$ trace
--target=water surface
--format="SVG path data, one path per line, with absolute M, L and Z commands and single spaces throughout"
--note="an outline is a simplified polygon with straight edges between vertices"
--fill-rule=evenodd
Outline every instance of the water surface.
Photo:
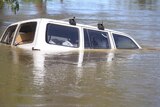
M 15 16 L 5 4 L 0 11 L 0 34 L 10 24 L 17 21 L 34 18 L 43 17 L 57 19 L 65 19 L 71 17 L 76 16 L 78 22 L 94 25 L 98 22 L 103 20 L 104 23 L 107 28 L 126 32 L 133 36 L 136 40 L 144 49 L 142 50 L 117 50 L 113 51 L 109 50 L 101 51 L 87 51 L 47 54 L 38 51 L 32 52 L 6 46 L 0 45 L 0 106 L 5 107 L 51 107 L 55 106 L 62 107 L 107 107 L 159 107 L 160 95 L 160 52 L 160 46 L 159 42 L 160 38 L 160 18 L 159 20 L 160 14 L 160 2 L 157 0 L 102 0 L 98 1 L 94 0 L 48 0 L 49 1 L 41 0 L 20 0 L 20 10 Z

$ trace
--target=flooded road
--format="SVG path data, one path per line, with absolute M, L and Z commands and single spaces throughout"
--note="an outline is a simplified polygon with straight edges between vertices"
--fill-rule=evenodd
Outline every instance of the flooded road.
M 133 36 L 136 40 L 144 49 L 142 50 L 117 50 L 113 51 L 109 50 L 103 51 L 85 51 L 65 53 L 50 54 L 46 54 L 37 51 L 33 52 L 27 52 L 23 50 L 0 45 L 0 106 L 3 107 L 67 107 L 123 107 L 159 107 L 160 95 L 160 42 L 159 44 L 160 36 L 160 13 L 160 1 L 156 0 L 102 0 L 98 1 L 94 0 L 48 0 L 49 1 L 41 0 L 37 1 L 31 0 L 20 0 L 20 10 L 15 16 L 5 4 L 0 11 L 0 33 L 1 35 L 6 26 L 12 23 L 20 20 L 43 17 L 58 19 L 63 19 L 75 16 L 78 20 L 79 23 L 84 23 L 94 25 L 99 21 L 103 21 L 107 28 L 126 32 Z

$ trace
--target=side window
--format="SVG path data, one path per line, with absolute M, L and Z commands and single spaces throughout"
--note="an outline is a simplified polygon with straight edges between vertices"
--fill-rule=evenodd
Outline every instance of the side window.
M 13 25 L 15 26 L 10 26 L 6 31 L 3 36 L 1 40 L 1 42 L 6 44 L 11 45 L 13 39 L 13 35 L 14 36 L 17 25 Z
M 31 43 L 33 42 L 35 34 L 37 23 L 38 22 L 29 22 L 27 23 L 21 24 L 20 27 L 19 31 L 16 36 L 15 40 L 14 45 L 19 45 Z
M 110 44 L 108 34 L 107 32 L 98 31 L 94 30 L 84 29 L 84 44 L 85 48 L 101 49 L 110 49 Z
M 75 47 L 75 48 L 79 47 L 79 32 L 78 28 L 71 27 L 59 25 L 53 24 L 48 24 L 47 27 L 46 38 L 46 42 L 53 45 L 58 45 L 70 47 Z
M 133 42 L 135 41 L 133 41 L 128 37 L 116 34 L 113 34 L 113 36 L 116 46 L 117 49 L 138 49 L 138 46 Z

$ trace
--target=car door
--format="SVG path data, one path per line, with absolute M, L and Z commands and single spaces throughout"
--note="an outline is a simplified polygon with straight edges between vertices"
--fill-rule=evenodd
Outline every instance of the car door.
M 84 28 L 84 45 L 85 49 L 111 49 L 111 46 L 108 32 L 104 31 L 90 29 Z

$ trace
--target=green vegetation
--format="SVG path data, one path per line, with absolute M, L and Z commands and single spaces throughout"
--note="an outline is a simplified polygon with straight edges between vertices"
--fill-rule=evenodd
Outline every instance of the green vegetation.
M 0 10 L 3 6 L 3 1 L 0 1 Z
M 16 13 L 19 9 L 19 4 L 18 0 L 4 0 L 0 2 L 0 8 L 3 7 L 4 2 L 5 3 L 10 7 L 12 11 L 16 14 Z
M 12 11 L 16 14 L 16 13 L 19 9 L 19 1 L 17 0 L 0 0 L 0 9 L 4 6 L 5 2 L 7 4 L 9 8 L 11 8 Z M 41 3 L 44 1 L 42 0 L 22 0 L 27 3 L 29 2 L 40 3 Z

